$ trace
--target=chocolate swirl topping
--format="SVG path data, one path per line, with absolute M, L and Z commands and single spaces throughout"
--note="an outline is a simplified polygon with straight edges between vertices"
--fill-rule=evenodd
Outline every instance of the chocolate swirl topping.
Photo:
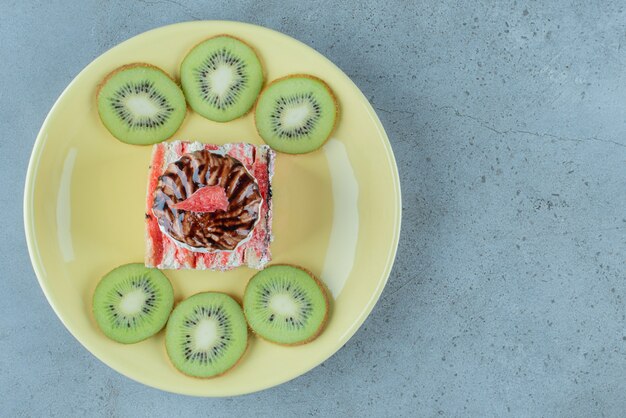
M 220 250 L 233 250 L 250 235 L 259 217 L 260 206 L 262 199 L 257 183 L 239 160 L 227 155 L 223 156 L 206 150 L 201 150 L 183 155 L 180 159 L 168 165 L 157 186 L 152 209 L 163 232 L 178 242 L 184 244 L 194 251 L 204 252 Z M 229 202 L 227 210 L 201 213 L 176 209 L 172 206 L 191 196 L 199 188 L 218 185 L 224 188 Z

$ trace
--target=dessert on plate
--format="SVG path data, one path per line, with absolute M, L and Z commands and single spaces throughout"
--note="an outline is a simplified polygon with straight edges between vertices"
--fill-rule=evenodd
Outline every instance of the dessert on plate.
M 197 269 L 228 270 L 240 266 L 261 269 L 271 260 L 270 244 L 271 240 L 272 208 L 271 180 L 273 175 L 275 153 L 268 146 L 245 143 L 234 143 L 222 145 L 206 144 L 198 142 L 177 141 L 154 145 L 148 183 L 145 220 L 146 226 L 146 266 L 162 269 Z

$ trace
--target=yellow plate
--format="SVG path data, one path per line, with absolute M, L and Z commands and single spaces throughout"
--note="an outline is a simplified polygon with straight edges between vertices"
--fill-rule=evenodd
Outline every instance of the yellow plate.
M 356 332 L 376 303 L 386 282 L 396 254 L 401 218 L 400 186 L 393 153 L 383 128 L 367 99 L 343 72 L 319 53 L 290 37 L 265 28 L 237 22 L 205 21 L 176 24 L 147 32 L 118 45 L 89 64 L 68 86 L 51 110 L 38 135 L 30 161 L 25 188 L 24 219 L 29 252 L 36 275 L 49 302 L 68 330 L 93 354 L 115 370 L 141 383 L 172 392 L 201 396 L 229 396 L 261 390 L 295 378 L 329 358 Z M 324 333 L 315 342 L 299 347 L 282 347 L 251 337 L 249 347 L 239 365 L 224 376 L 207 380 L 193 379 L 176 371 L 166 357 L 163 332 L 135 345 L 121 345 L 106 338 L 96 326 L 91 311 L 92 293 L 101 276 L 120 264 L 144 260 L 144 202 L 151 147 L 125 145 L 113 138 L 100 122 L 94 98 L 97 85 L 107 73 L 121 65 L 133 62 L 147 62 L 159 66 L 177 78 L 180 64 L 187 51 L 201 40 L 224 32 L 241 38 L 256 48 L 264 64 L 268 81 L 293 73 L 309 73 L 326 80 L 336 94 L 342 111 L 337 129 L 323 149 L 303 156 L 278 154 L 273 187 L 275 197 L 273 262 L 303 265 L 323 279 L 334 295 L 330 320 Z M 240 299 L 253 270 L 241 268 L 229 272 L 165 271 L 174 286 L 177 302 L 199 291 L 215 290 L 229 293 Z M 191 112 L 174 138 L 221 144 L 234 141 L 262 142 L 255 130 L 252 113 L 231 123 L 213 123 Z

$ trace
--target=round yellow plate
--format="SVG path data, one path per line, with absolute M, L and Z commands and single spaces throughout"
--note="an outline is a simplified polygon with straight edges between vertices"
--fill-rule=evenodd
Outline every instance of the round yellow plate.
M 365 97 L 342 71 L 313 49 L 283 34 L 250 24 L 221 21 L 201 21 L 172 25 L 147 32 L 120 44 L 93 61 L 67 87 L 49 113 L 36 140 L 27 174 L 24 212 L 27 240 L 32 264 L 47 299 L 66 327 L 89 351 L 112 368 L 137 381 L 166 391 L 199 396 L 229 396 L 262 390 L 297 377 L 329 358 L 354 334 L 370 312 L 382 292 L 394 260 L 400 231 L 401 209 L 399 180 L 393 153 L 381 123 Z M 157 65 L 178 79 L 179 65 L 190 48 L 206 38 L 223 33 L 239 37 L 255 47 L 264 64 L 267 82 L 292 73 L 310 73 L 327 81 L 338 98 L 341 114 L 336 131 L 322 150 L 302 156 L 278 154 L 274 181 L 274 223 L 273 262 L 299 264 L 311 270 L 329 286 L 334 300 L 327 328 L 317 340 L 300 347 L 280 347 L 251 336 L 248 350 L 236 368 L 223 376 L 205 381 L 180 374 L 169 362 L 164 347 L 164 332 L 135 345 L 122 345 L 109 340 L 98 330 L 91 312 L 92 293 L 100 278 L 115 266 L 144 260 L 144 204 L 151 147 L 127 145 L 113 138 L 100 122 L 94 100 L 97 85 L 107 73 L 124 64 L 141 61 Z M 177 302 L 200 291 L 216 290 L 228 293 L 241 300 L 244 288 L 254 270 L 239 268 L 229 272 L 165 271 L 174 286 Z M 174 138 L 220 144 L 235 141 L 263 143 L 255 130 L 252 113 L 231 123 L 213 123 L 190 111 Z

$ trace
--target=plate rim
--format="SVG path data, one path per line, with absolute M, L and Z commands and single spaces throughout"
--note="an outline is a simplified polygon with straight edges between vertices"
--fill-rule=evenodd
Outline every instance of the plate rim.
M 104 51 L 86 65 L 81 71 L 77 73 L 59 95 L 48 112 L 37 134 L 29 159 L 24 186 L 23 209 L 23 217 L 26 242 L 30 261 L 38 282 L 50 306 L 67 331 L 94 357 L 116 372 L 134 381 L 166 392 L 189 396 L 211 398 L 238 396 L 263 391 L 290 381 L 305 374 L 333 356 L 356 334 L 377 304 L 388 281 L 397 255 L 402 221 L 402 197 L 398 166 L 389 138 L 373 106 L 361 90 L 343 70 L 315 48 L 291 36 L 274 29 L 260 25 L 233 20 L 192 20 L 159 26 L 132 36 Z M 81 337 L 74 332 L 60 313 L 56 303 L 51 297 L 45 279 L 45 275 L 36 240 L 33 212 L 33 200 L 37 170 L 47 138 L 45 132 L 54 111 L 80 76 L 110 51 L 136 38 L 165 28 L 212 23 L 241 25 L 272 32 L 276 35 L 294 41 L 312 52 L 335 68 L 358 92 L 383 139 L 383 147 L 391 169 L 395 209 L 395 223 L 393 228 L 392 241 L 385 263 L 385 267 L 375 291 L 371 295 L 360 315 L 348 330 L 341 337 L 325 359 L 310 366 L 300 373 L 256 390 L 238 391 L 229 395 L 194 394 L 180 390 L 173 390 L 129 375 L 125 371 L 111 365 L 108 361 L 93 353 Z

